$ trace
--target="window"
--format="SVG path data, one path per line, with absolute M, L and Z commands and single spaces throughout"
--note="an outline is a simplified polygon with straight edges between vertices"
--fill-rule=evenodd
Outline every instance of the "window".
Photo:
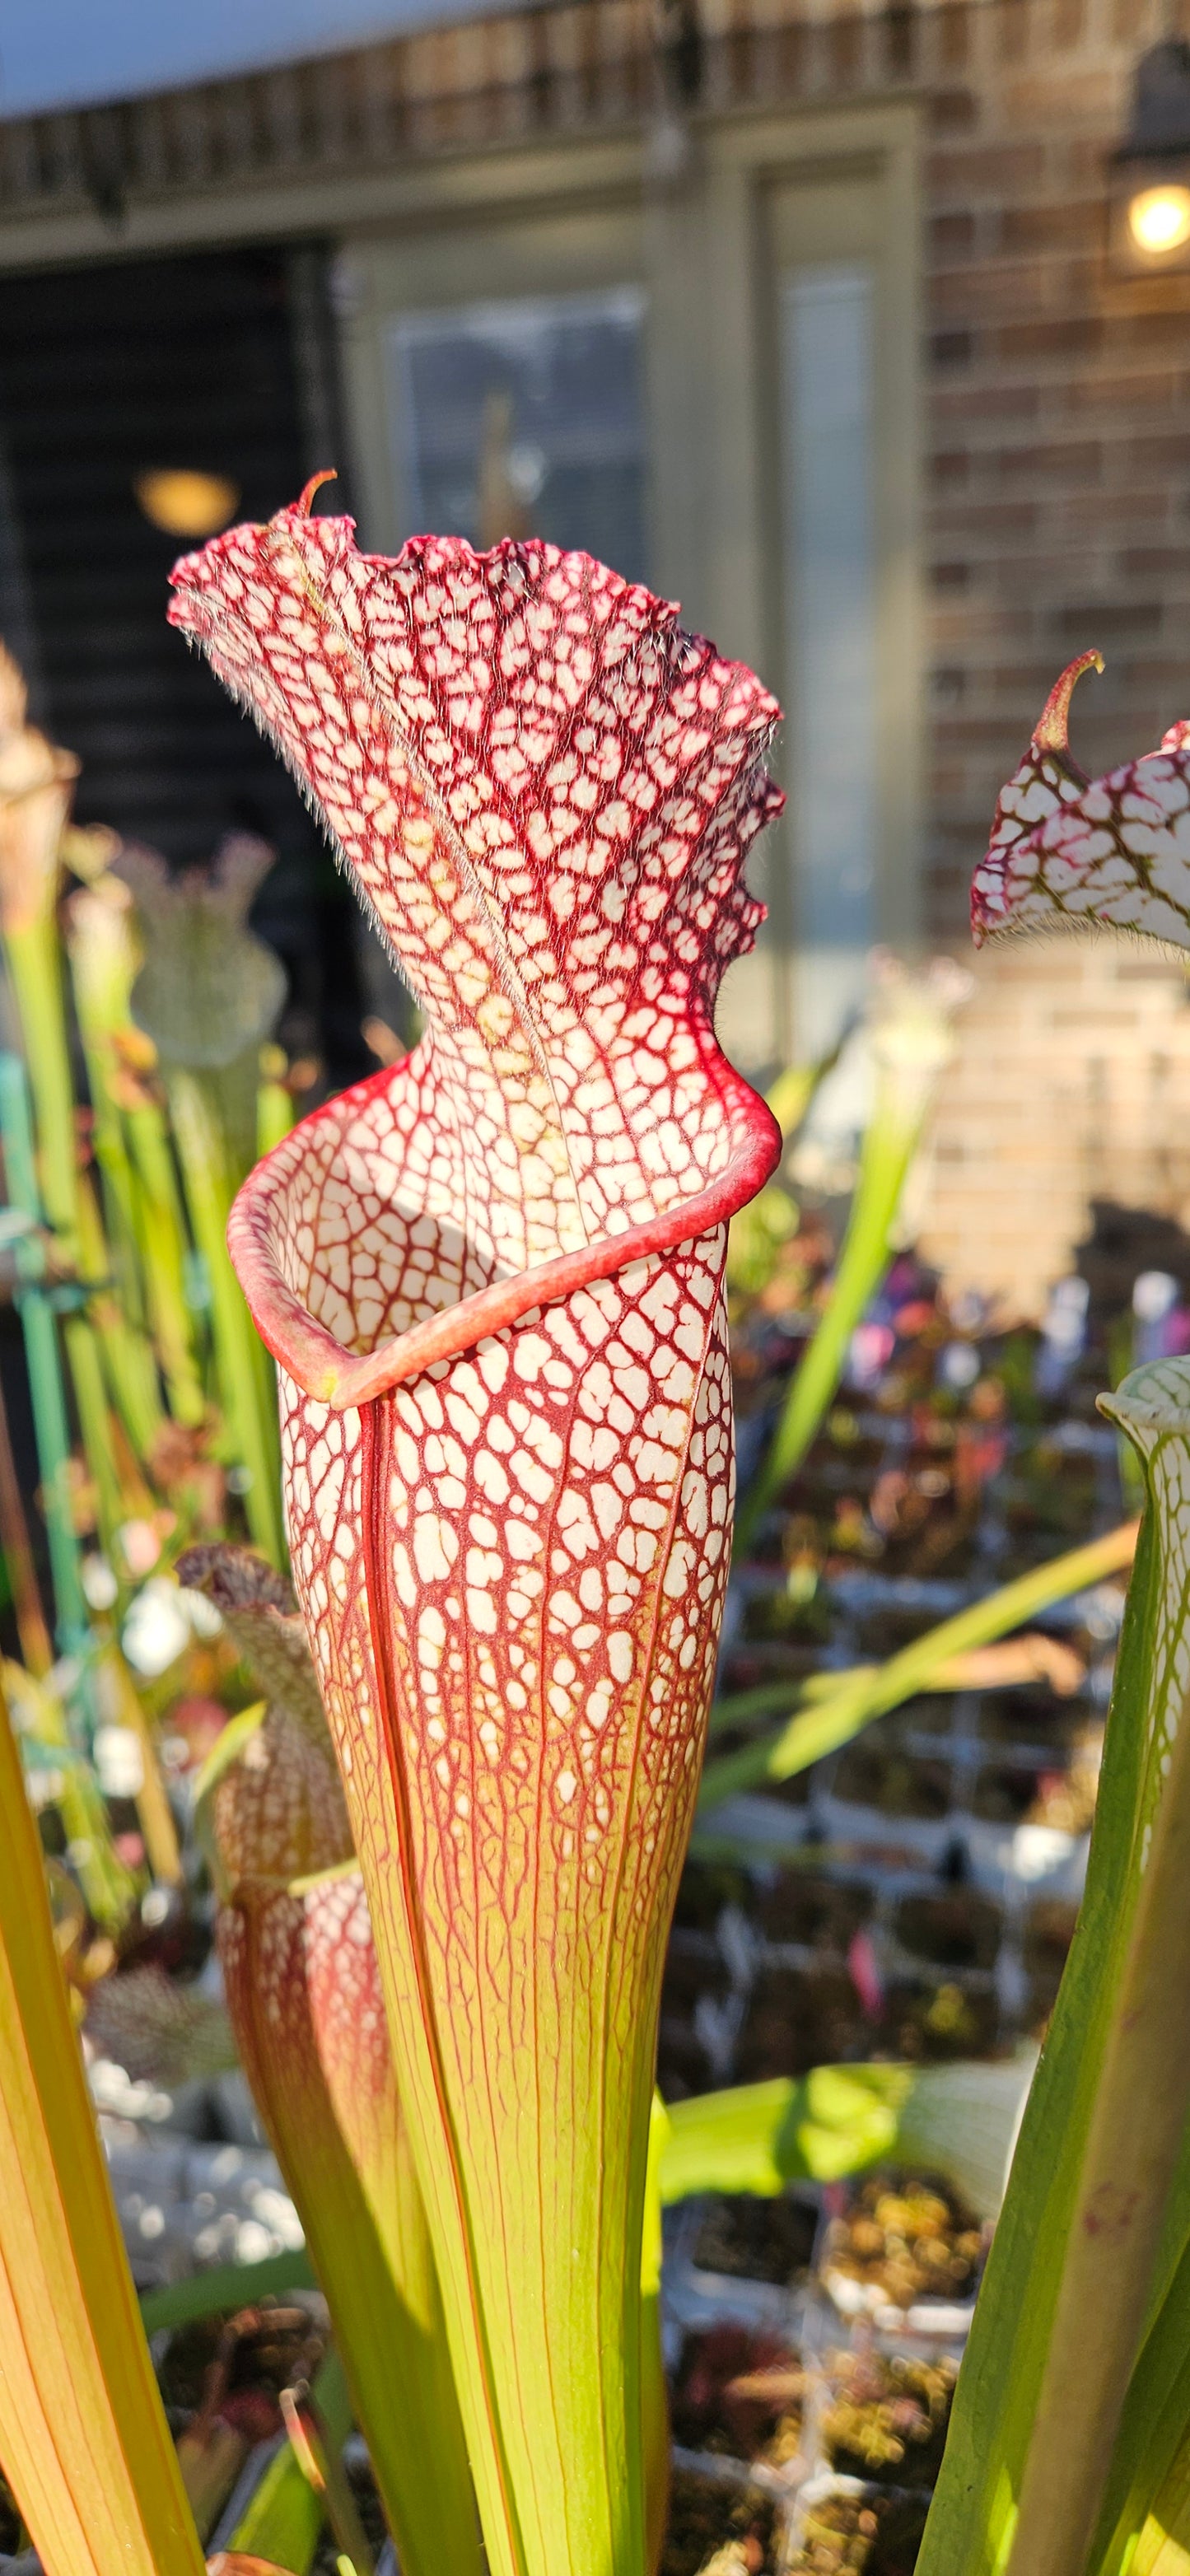
M 829 1044 L 864 984 L 864 959 L 876 936 L 877 788 L 876 658 L 877 644 L 877 575 L 872 466 L 872 276 L 869 267 L 835 261 L 786 275 L 780 290 L 780 397 L 785 505 L 783 579 L 787 648 L 790 825 L 795 855 L 793 899 L 795 1021 L 800 1049 L 814 1054 Z
M 404 498 L 410 528 L 459 533 L 485 548 L 504 535 L 539 534 L 566 548 L 583 548 L 635 579 L 646 578 L 645 509 L 646 446 L 642 389 L 643 296 L 635 288 L 582 295 L 512 299 L 402 317 L 390 329 L 396 411 L 403 425 Z

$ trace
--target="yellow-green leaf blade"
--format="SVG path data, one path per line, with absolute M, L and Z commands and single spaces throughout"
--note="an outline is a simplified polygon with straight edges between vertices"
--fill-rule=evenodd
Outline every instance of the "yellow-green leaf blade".
M 0 1871 L 0 2458 L 49 2576 L 201 2576 L 201 2554 L 152 2370 L 57 1961 L 35 1827 L 26 1802 L 19 1762 L 5 1710 L 0 1715 L 0 1810 L 6 1822 L 4 1864 Z

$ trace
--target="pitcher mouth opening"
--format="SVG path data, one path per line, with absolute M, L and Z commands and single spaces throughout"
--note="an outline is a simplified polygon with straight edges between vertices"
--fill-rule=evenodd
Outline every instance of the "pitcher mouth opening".
M 315 1156 L 324 1169 L 328 1140 L 333 1150 L 352 1117 L 390 1085 L 399 1067 L 382 1070 L 303 1121 L 250 1175 L 233 1205 L 227 1236 L 231 1258 L 258 1331 L 278 1364 L 308 1397 L 341 1411 L 357 1407 L 467 1350 L 539 1308 L 722 1226 L 770 1178 L 782 1155 L 781 1131 L 761 1098 L 724 1062 L 721 1097 L 728 1142 L 727 1158 L 705 1188 L 650 1217 L 529 1267 L 502 1271 L 451 1299 L 447 1281 L 442 1302 L 426 1297 L 425 1311 L 396 1331 L 386 1329 L 383 1311 L 370 1327 L 354 1312 L 350 1336 L 334 1330 L 312 1308 L 313 1257 L 303 1258 L 298 1248 L 310 1221 L 299 1205 L 304 1166 Z M 458 1221 L 436 1216 L 440 1245 L 448 1239 L 461 1284 L 473 1248 Z M 425 1218 L 426 1211 L 389 1202 L 385 1214 L 411 1228 Z

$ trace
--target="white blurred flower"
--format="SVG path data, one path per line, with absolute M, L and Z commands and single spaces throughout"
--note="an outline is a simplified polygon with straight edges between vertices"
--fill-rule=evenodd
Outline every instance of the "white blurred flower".
M 144 1784 L 144 1766 L 143 1749 L 138 1735 L 130 1728 L 116 1724 L 105 1724 L 96 1729 L 93 1744 L 95 1765 L 101 1789 L 106 1797 L 118 1799 L 135 1798 Z
M 266 2259 L 278 2250 L 269 2229 L 255 2219 L 248 2219 L 239 2223 L 236 2234 L 235 2249 L 235 2259 L 241 2263 L 253 2263 Z
M 84 1558 L 80 1569 L 83 1592 L 89 1606 L 94 1611 L 101 1613 L 111 1608 L 117 1599 L 119 1586 L 117 1577 L 108 1559 L 101 1554 L 93 1553 Z
M 167 1577 L 155 1577 L 146 1582 L 132 1601 L 122 1631 L 122 1645 L 127 1661 L 146 1678 L 155 1678 L 167 1670 L 189 1644 L 192 1632 L 184 1598 L 178 1585 Z

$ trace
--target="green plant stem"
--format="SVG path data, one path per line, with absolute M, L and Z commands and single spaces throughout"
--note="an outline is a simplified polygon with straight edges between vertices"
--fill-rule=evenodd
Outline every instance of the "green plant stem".
M 39 1200 L 47 1223 L 58 1236 L 62 1258 L 88 1282 L 103 1281 L 109 1264 L 97 1208 L 79 1167 L 74 1094 L 56 916 L 52 910 L 34 923 L 7 932 L 5 947 L 23 1031 L 33 1099 Z M 94 1320 L 113 1390 L 134 1447 L 145 1456 L 162 1421 L 149 1355 L 110 1297 L 101 1300 Z M 105 1433 L 97 1448 L 88 1440 L 87 1423 L 97 1437 L 92 1364 L 81 1331 L 68 1338 L 68 1350 L 81 1416 L 91 1473 L 102 1490 L 110 1472 L 110 1442 Z M 77 1356 L 84 1370 L 83 1384 L 73 1375 Z
M 193 1428 L 204 1419 L 205 1403 L 194 1343 L 193 1323 L 185 1292 L 186 1237 L 179 1192 L 163 1113 L 154 1103 L 148 1102 L 126 1113 L 126 1122 L 139 1190 L 139 1243 L 153 1329 L 174 1419 Z
M 842 1033 L 828 1053 L 812 1061 L 785 1067 L 766 1094 L 766 1102 L 781 1128 L 785 1145 L 789 1145 L 804 1122 L 811 1103 L 825 1078 L 838 1062 L 844 1041 Z
M 0 1810 L 5 1820 L 4 1865 L 0 1873 L 0 2457 L 47 2576 L 201 2576 L 202 2558 L 143 2332 L 57 1957 L 38 1841 L 6 1712 L 0 1709 Z
M 870 1663 L 820 1670 L 794 1682 L 788 1679 L 758 1685 L 746 1691 L 724 1695 L 711 1706 L 708 1730 L 709 1739 L 762 1728 L 765 1720 L 777 1714 L 791 1718 L 879 1675 L 884 1667 Z M 923 1694 L 947 1693 L 971 1686 L 969 1654 L 958 1654 L 931 1665 L 917 1686 Z
M 92 1917 L 103 1930 L 116 1935 L 128 1921 L 138 1894 L 136 1878 L 115 1851 L 107 1810 L 89 1761 L 71 1743 L 62 1706 L 47 1690 L 37 1695 L 35 1736 L 20 1738 L 22 1757 L 31 1769 L 49 1763 L 58 1770 L 61 1784 L 54 1799 L 68 1843 L 68 1858 Z
M 77 1198 L 80 1279 L 96 1292 L 88 1299 L 88 1319 L 98 1339 L 106 1378 L 137 1459 L 149 1459 L 164 1420 L 153 1353 L 146 1337 L 129 1323 L 109 1285 L 111 1264 L 100 1213 L 88 1173 L 78 1175 Z M 88 1456 L 94 1473 L 96 1461 Z
M 59 1237 L 61 1255 L 88 1285 L 106 1281 L 110 1265 L 100 1217 L 89 1183 L 79 1168 L 75 1102 L 56 914 L 51 910 L 34 923 L 7 932 L 5 947 L 21 1020 L 33 1098 L 40 1199 L 46 1222 Z M 100 1290 L 90 1319 L 119 1411 L 138 1456 L 147 1456 L 163 1420 L 150 1351 L 111 1297 Z M 102 1490 L 110 1475 L 110 1442 L 105 1433 L 99 1447 L 92 1367 L 80 1332 L 67 1339 L 70 1359 L 91 1475 Z M 85 1372 L 82 1386 L 74 1375 L 76 1354 Z
M 292 1095 L 283 1082 L 264 1077 L 260 1084 L 257 1096 L 257 1157 L 262 1158 L 275 1148 L 290 1131 L 294 1123 L 294 1103 Z
M 1130 1522 L 1002 1587 L 919 1637 L 880 1666 L 855 1668 L 836 1677 L 814 1677 L 825 1686 L 809 1707 L 797 1710 L 785 1728 L 708 1763 L 703 1775 L 698 1811 L 707 1813 L 729 1796 L 765 1781 L 790 1778 L 848 1741 L 876 1718 L 928 1686 L 932 1672 L 957 1654 L 991 1642 L 1023 1625 L 1055 1602 L 1087 1588 L 1132 1563 L 1139 1524 Z M 732 1700 L 712 1708 L 712 1730 L 734 1723 Z M 745 1722 L 760 1693 L 740 1694 Z M 827 1679 L 838 1680 L 828 1694 Z
M 144 1316 L 138 1240 L 135 1178 L 119 1116 L 102 1087 L 102 1068 L 86 1050 L 93 1117 L 91 1147 L 101 1180 L 104 1230 L 119 1288 L 119 1303 L 128 1321 L 135 1327 L 143 1326 Z
M 135 1183 L 121 1111 L 111 1087 L 117 1032 L 127 1026 L 132 950 L 120 913 L 110 909 L 93 890 L 78 895 L 65 907 L 65 939 L 78 1028 L 85 1056 L 92 1113 L 92 1149 L 101 1174 L 108 1235 L 117 1247 L 122 1302 L 131 1320 L 143 1322 Z
M 1129 2563 L 1128 2576 L 1185 2576 L 1190 2566 L 1190 2430 L 1183 2439 L 1157 2493 L 1138 2538 L 1134 2554 Z
M 1042 2466 L 1034 2444 L 1067 2262 L 1081 2263 L 1079 2216 L 1086 2211 L 1088 2155 L 1108 2052 L 1115 2046 L 1123 1981 L 1135 1966 L 1134 1935 L 1154 1829 L 1170 1784 L 1167 1762 L 1186 1698 L 1185 1648 L 1190 1537 L 1184 1500 L 1190 1476 L 1190 1369 L 1183 1360 L 1137 1370 L 1101 1409 L 1128 1433 L 1144 1463 L 1148 1498 L 1125 1610 L 1079 1924 L 1026 2108 L 1004 2204 L 985 2273 L 919 2564 L 919 2576 L 1004 2576 L 1028 2463 L 1035 2483 Z M 1171 2189 L 1164 2194 L 1160 2240 L 1136 2306 L 1149 2309 L 1148 2333 L 1136 2366 L 1138 2387 L 1147 2373 L 1190 2236 L 1190 2157 L 1183 2143 Z M 1090 2410 L 1102 2404 L 1100 2345 L 1121 2343 L 1130 2369 L 1140 2328 L 1123 2313 L 1100 2307 L 1078 2351 L 1067 2348 L 1069 2426 L 1079 2451 Z M 1133 2490 L 1137 2454 L 1111 2456 L 1111 2443 L 1090 2471 L 1089 2515 L 1115 2515 Z M 1170 1998 L 1166 2066 L 1177 2052 L 1182 2001 Z M 1132 2094 L 1131 2116 L 1138 2133 L 1148 2126 L 1154 2096 Z M 1121 2440 L 1146 2434 L 1129 2404 L 1121 2416 Z M 1152 2379 L 1153 2413 L 1163 2408 L 1169 2372 Z M 1052 2458 L 1059 2461 L 1068 2439 L 1064 2414 Z M 1101 2576 L 1122 2576 L 1109 2558 Z M 1031 2569 L 1053 2576 L 1044 2556 Z
M 156 1883 L 180 1886 L 184 1875 L 175 1823 L 159 1759 L 156 1739 L 119 1646 L 114 1643 L 107 1648 L 103 1659 L 111 1679 L 119 1723 L 135 1735 L 140 1748 L 143 1782 L 134 1797 L 149 1865 Z
M 1092 2576 L 1135 2575 L 1132 2548 L 1190 2433 L 1190 2247 L 1188 2243 L 1149 2330 L 1132 2376 L 1113 2454 L 1112 2469 L 1090 2566 Z
M 38 920 L 6 933 L 5 948 L 24 1039 L 34 1108 L 40 1198 L 48 1224 L 62 1236 L 71 1255 L 76 1252 L 78 1157 L 74 1091 L 66 1026 L 60 947 L 53 909 Z
M 63 1653 L 74 1653 L 84 1646 L 89 1632 L 88 1612 L 81 1584 L 79 1543 L 74 1523 L 70 1477 L 70 1443 L 55 1320 L 49 1300 L 39 1283 L 45 1266 L 42 1243 L 32 1234 L 17 1246 L 18 1298 L 30 1385 L 43 1508 L 47 1526 L 58 1645 Z M 3 1140 L 7 1192 L 10 1205 L 37 1227 L 41 1217 L 25 1069 L 20 1058 L 5 1052 L 0 1055 L 0 1136 Z
M 120 1269 L 134 1321 L 149 1315 L 176 1420 L 195 1425 L 203 1419 L 203 1394 L 193 1351 L 191 1321 L 184 1294 L 184 1234 L 180 1198 L 162 1110 L 147 1088 L 125 1074 L 123 1099 L 113 1081 L 123 1039 L 133 1035 L 129 1004 L 136 950 L 125 915 L 92 891 L 69 905 L 67 937 L 77 1018 L 86 1058 L 94 1121 L 93 1142 L 123 1254 Z
M 92 1112 L 91 1147 L 101 1180 L 107 1242 L 114 1247 L 121 1305 L 129 1320 L 139 1326 L 143 1317 L 136 1207 L 136 1185 L 120 1114 L 108 1089 L 105 1051 L 96 1041 L 95 1032 L 80 1019 Z
M 215 1099 L 201 1076 L 175 1067 L 169 1074 L 169 1100 L 192 1227 L 210 1278 L 212 1324 L 224 1414 L 233 1455 L 244 1465 L 250 1478 L 244 1506 L 253 1540 L 276 1566 L 285 1563 L 280 1504 L 280 1455 L 273 1367 L 258 1340 L 227 1253 L 225 1236 L 231 1198 L 226 1145 Z
M 326 2516 L 323 2501 L 308 2480 L 288 2440 L 277 2450 L 232 2536 L 230 2549 L 273 2561 L 296 2576 L 307 2576 Z M 332 2351 L 319 2370 L 311 2387 L 320 2421 L 333 2444 L 340 2447 L 351 2429 L 352 2413 L 345 2375 L 338 2355 Z
M 1151 2277 L 1190 2099 L 1190 1700 L 1172 1732 L 1164 1790 L 1156 1813 L 1093 2108 L 1047 2358 L 1022 2485 L 1008 2576 L 1083 2576 L 1144 2319 Z
M 875 1111 L 865 1133 L 852 1207 L 826 1307 L 794 1373 L 770 1447 L 737 1509 L 734 1548 L 736 1559 L 747 1552 L 766 1513 L 805 1457 L 838 1387 L 851 1337 L 889 1264 L 891 1231 L 921 1130 L 927 1099 L 915 1086 L 907 1090 L 893 1077 L 881 1074 Z
M 338 2564 L 348 2563 L 354 2576 L 375 2576 L 375 2564 L 351 2487 L 343 2469 L 338 2440 L 318 2411 L 317 2403 L 309 2394 L 303 2399 L 293 2390 L 282 2390 L 280 2403 L 291 2447 L 313 2492 L 319 2497 L 335 2543 L 342 2554 Z
M 200 1069 L 192 1066 L 187 1069 L 203 1084 L 223 1140 L 229 1204 L 258 1158 L 259 1108 L 259 1046 L 252 1042 L 228 1062 Z
M 746 1299 L 757 1294 L 772 1276 L 780 1243 L 797 1229 L 797 1208 L 778 1172 L 757 1197 L 735 1213 L 730 1225 L 725 1276 L 729 1292 L 737 1291 Z M 804 1120 L 818 1087 L 837 1061 L 843 1044 L 842 1034 L 830 1054 L 812 1063 L 787 1067 L 766 1094 L 766 1102 L 781 1128 L 784 1146 L 788 1148 Z M 779 1221 L 775 1227 L 771 1220 L 775 1214 Z
M 128 1517 L 114 1457 L 105 1386 L 97 1336 L 90 1322 L 81 1314 L 68 1315 L 63 1322 L 63 1338 L 87 1466 L 95 1488 L 99 1530 L 105 1546 L 110 1548 L 117 1528 Z
M 43 1678 L 53 1665 L 54 1652 L 45 1617 L 31 1549 L 24 1503 L 12 1448 L 7 1406 L 0 1384 L 0 1533 L 24 1665 L 35 1678 Z
M 63 1653 L 75 1653 L 86 1641 L 89 1617 L 81 1582 L 79 1541 L 74 1521 L 69 1433 L 55 1319 L 46 1295 L 29 1286 L 19 1292 L 19 1305 L 29 1374 L 40 1475 L 41 1500 L 46 1522 L 55 1603 L 57 1644 Z
M 649 2571 L 659 2566 L 667 2525 L 670 2490 L 670 2421 L 661 2331 L 662 2223 L 662 2172 L 670 2135 L 669 2115 L 660 2094 L 654 2091 L 651 2109 L 642 2242 L 640 2334 L 641 2344 L 640 2375 L 645 2487 L 645 2556 Z
M 136 1879 L 115 1851 L 108 1816 L 96 1779 L 82 1756 L 72 1751 L 64 1754 L 63 1786 L 57 1804 L 68 1842 L 68 1858 L 90 1914 L 102 1931 L 117 1937 L 129 1923 L 141 1891 Z

